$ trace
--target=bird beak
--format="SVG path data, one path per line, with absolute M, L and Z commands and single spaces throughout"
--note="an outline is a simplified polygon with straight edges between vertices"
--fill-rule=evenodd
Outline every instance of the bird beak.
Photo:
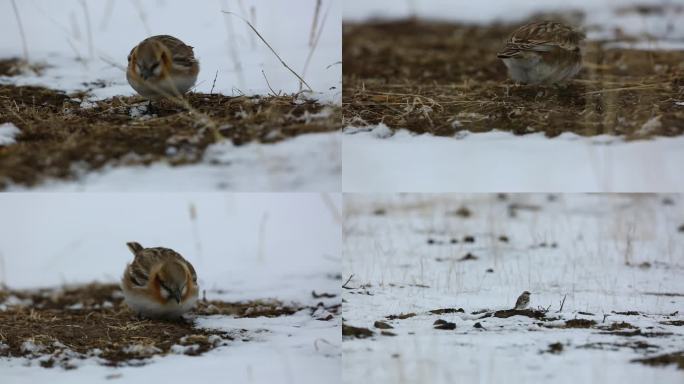
M 175 300 L 176 300 L 179 305 L 181 300 L 181 295 L 180 291 L 174 291 L 173 296 Z

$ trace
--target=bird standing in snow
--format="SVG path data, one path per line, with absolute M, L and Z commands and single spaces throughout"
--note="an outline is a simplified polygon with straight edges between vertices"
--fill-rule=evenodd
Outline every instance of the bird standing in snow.
M 517 310 L 523 310 L 527 308 L 529 304 L 530 298 L 530 292 L 526 291 L 524 291 L 518 298 L 515 305 L 514 309 Z

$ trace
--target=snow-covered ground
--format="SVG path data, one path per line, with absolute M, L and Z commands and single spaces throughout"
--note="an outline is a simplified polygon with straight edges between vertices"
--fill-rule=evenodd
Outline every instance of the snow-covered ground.
M 341 1 L 322 0 L 317 24 L 320 35 L 307 67 L 306 62 L 311 50 L 309 44 L 317 0 L 270 1 L 250 0 L 233 1 L 221 0 L 196 2 L 179 0 L 121 1 L 36 0 L 16 2 L 26 38 L 29 61 L 33 64 L 43 63 L 48 66 L 38 75 L 29 72 L 15 77 L 0 77 L 0 83 L 20 85 L 40 85 L 69 92 L 90 89 L 92 100 L 135 93 L 126 80 L 124 71 L 130 49 L 149 35 L 172 34 L 193 47 L 201 68 L 195 92 L 211 92 L 229 95 L 270 93 L 269 86 L 277 92 L 292 93 L 300 90 L 299 80 L 282 65 L 278 59 L 243 21 L 222 11 L 233 12 L 251 21 L 263 37 L 292 69 L 304 77 L 314 91 L 304 95 L 326 103 L 341 104 Z M 339 191 L 341 160 L 339 154 L 340 141 L 337 134 L 331 133 L 319 138 L 295 139 L 272 145 L 253 145 L 237 150 L 228 145 L 217 145 L 212 149 L 240 165 L 211 166 L 208 160 L 197 166 L 176 167 L 120 168 L 114 174 L 124 173 L 127 177 L 88 175 L 74 183 L 49 183 L 40 189 L 47 190 L 103 189 L 108 191 L 153 189 L 154 185 L 140 184 L 138 180 L 161 180 L 164 190 L 187 190 L 186 184 L 199 185 L 201 190 L 220 189 L 227 184 L 230 190 L 264 190 L 264 179 L 272 174 L 263 165 L 287 152 L 293 155 L 268 183 L 274 190 Z M 0 58 L 23 57 L 23 44 L 11 0 L 1 0 L 0 5 L 0 33 L 4 38 L 0 50 Z M 330 166 L 312 167 L 301 163 L 300 158 L 312 158 Z M 191 182 L 187 178 L 188 173 L 193 175 Z M 254 180 L 244 176 L 254 174 Z M 289 178 L 292 182 L 280 182 Z
M 343 190 L 356 192 L 415 191 L 435 192 L 508 191 L 604 192 L 677 191 L 684 189 L 684 178 L 679 165 L 684 162 L 684 139 L 680 137 L 634 142 L 602 137 L 584 138 L 569 134 L 550 140 L 536 135 L 519 136 L 498 132 L 465 135 L 457 134 L 457 139 L 427 135 L 414 136 L 402 130 L 388 139 L 381 124 L 362 132 L 352 128 L 343 138 Z M 496 0 L 476 2 L 457 2 L 446 0 L 409 0 L 405 1 L 379 0 L 373 1 L 349 0 L 344 3 L 344 20 L 354 22 L 375 18 L 401 18 L 415 16 L 423 18 L 478 23 L 501 21 L 512 22 L 524 19 L 537 12 L 580 10 L 585 12 L 584 26 L 589 40 L 613 37 L 618 33 L 639 39 L 630 46 L 641 49 L 684 49 L 684 11 L 680 0 L 592 0 L 524 1 Z M 664 5 L 665 13 L 653 12 L 646 14 L 615 12 L 619 8 L 636 4 Z M 673 106 L 684 110 L 684 102 L 673 93 Z
M 126 241 L 137 241 L 146 246 L 165 246 L 176 250 L 192 262 L 198 273 L 200 287 L 207 290 L 207 298 L 231 301 L 273 298 L 286 302 L 314 305 L 320 301 L 339 302 L 341 240 L 340 223 L 341 200 L 339 195 L 290 194 L 4 194 L 0 199 L 0 282 L 14 289 L 23 289 L 92 282 L 117 282 L 131 256 L 125 245 Z M 105 382 L 108 375 L 120 376 L 125 382 L 148 382 L 164 376 L 166 382 L 176 383 L 230 378 L 234 382 L 270 383 L 274 382 L 299 383 L 339 382 L 341 361 L 339 320 L 317 321 L 305 312 L 274 318 L 236 319 L 231 317 L 215 316 L 198 319 L 198 326 L 222 329 L 248 329 L 257 341 L 231 343 L 198 357 L 175 355 L 154 358 L 152 362 L 142 367 L 109 368 L 87 360 L 74 370 L 46 369 L 36 366 L 26 366 L 24 359 L 0 360 L 0 375 L 2 384 L 44 382 L 66 383 L 83 382 Z M 311 291 L 338 294 L 334 299 L 313 299 Z M 264 328 L 269 332 L 255 332 Z
M 343 344 L 344 383 L 418 383 L 489 382 L 498 383 L 550 382 L 559 383 L 682 383 L 684 372 L 674 366 L 650 367 L 630 360 L 682 350 L 684 331 L 681 326 L 662 324 L 666 321 L 684 320 L 684 196 L 630 195 L 435 195 L 349 195 L 345 197 L 343 279 L 353 276 L 343 293 L 344 324 L 372 329 L 376 335 L 369 339 L 344 339 Z M 475 311 L 510 309 L 523 290 L 531 291 L 531 308 L 549 308 L 548 316 L 562 319 L 554 322 L 544 322 L 521 316 L 479 319 Z M 573 329 L 547 328 L 571 319 L 595 320 L 600 327 L 626 321 L 648 335 L 623 336 L 603 333 L 601 329 Z M 392 325 L 395 336 L 383 336 L 373 324 L 381 319 Z M 433 322 L 439 318 L 456 324 L 455 331 L 433 329 Z M 462 308 L 465 313 L 431 314 L 427 311 L 445 308 Z M 554 342 L 563 344 L 560 354 L 545 353 Z M 386 320 L 386 315 L 417 314 L 405 320 Z M 621 315 L 613 312 L 637 311 L 640 315 Z M 557 312 L 564 295 L 568 295 L 561 312 Z M 470 253 L 476 259 L 458 260 Z
M 437 137 L 429 134 L 416 135 L 402 130 L 387 138 L 388 130 L 380 126 L 367 131 L 344 135 L 342 146 L 343 171 L 342 184 L 345 192 L 447 192 L 451 191 L 468 192 L 508 191 L 513 192 L 661 192 L 678 191 L 684 189 L 684 173 L 680 171 L 684 160 L 684 137 L 625 142 L 621 139 L 607 136 L 584 138 L 568 132 L 550 140 L 541 134 L 533 134 L 522 137 L 499 131 L 478 134 L 464 133 L 454 138 Z

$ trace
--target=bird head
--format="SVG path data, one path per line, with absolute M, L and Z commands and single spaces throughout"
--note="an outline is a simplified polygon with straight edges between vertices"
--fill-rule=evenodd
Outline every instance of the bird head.
M 187 291 L 188 274 L 185 267 L 177 261 L 168 261 L 162 265 L 157 275 L 157 278 L 159 282 L 160 294 L 165 300 L 175 300 L 178 305 Z

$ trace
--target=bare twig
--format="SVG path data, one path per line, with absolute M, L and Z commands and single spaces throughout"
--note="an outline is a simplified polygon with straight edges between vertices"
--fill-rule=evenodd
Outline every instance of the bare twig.
M 567 296 L 567 294 L 565 295 L 564 296 L 560 305 L 560 307 L 558 311 L 555 313 L 559 313 L 562 312 L 563 307 Z
M 271 86 L 267 78 L 263 69 L 262 70 L 262 74 L 266 82 L 268 87 L 274 96 L 280 96 L 280 93 L 276 94 L 276 93 Z
M 213 94 L 213 92 L 216 82 L 218 73 L 218 69 L 215 74 L 215 78 L 214 78 L 210 92 L 210 94 Z
M 19 13 L 16 3 L 16 0 L 12 0 L 12 5 L 14 10 L 18 25 L 22 41 L 22 45 L 24 54 L 24 59 L 27 63 L 29 59 L 28 52 L 28 47 L 26 38 L 25 34 Z
M 306 85 L 309 90 L 313 92 L 313 90 L 306 81 L 286 64 L 285 62 L 276 52 L 271 46 L 256 29 L 251 23 L 242 17 L 234 13 L 235 12 L 222 11 L 223 13 L 228 14 L 234 16 L 238 18 L 249 25 L 249 26 L 271 51 L 278 59 L 285 68 L 287 69 L 295 76 L 304 84 Z
M 352 288 L 347 286 L 347 285 L 351 280 L 354 276 L 354 274 L 351 274 L 347 281 L 342 285 L 342 288 L 347 289 L 354 289 Z

